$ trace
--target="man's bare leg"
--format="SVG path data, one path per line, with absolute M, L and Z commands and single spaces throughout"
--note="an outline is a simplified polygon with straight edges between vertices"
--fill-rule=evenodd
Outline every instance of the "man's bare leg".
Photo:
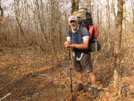
M 96 82 L 96 78 L 94 73 L 92 72 L 90 72 L 89 75 L 89 77 L 91 81 L 92 85 L 91 92 L 92 92 L 90 97 L 88 98 L 93 99 L 94 99 L 98 96 L 98 92 Z
M 77 90 L 80 91 L 83 89 L 84 89 L 84 87 L 82 83 L 82 71 L 78 71 L 76 72 L 77 74 L 77 81 L 78 85 Z
M 96 78 L 94 73 L 92 72 L 89 73 L 89 77 L 91 81 L 92 86 L 93 85 L 96 85 Z

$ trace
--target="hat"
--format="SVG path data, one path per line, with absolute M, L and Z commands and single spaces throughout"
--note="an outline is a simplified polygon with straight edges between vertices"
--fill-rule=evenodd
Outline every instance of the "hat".
M 70 16 L 68 20 L 69 20 L 69 22 L 73 20 L 76 21 L 78 21 L 77 17 L 73 15 L 74 16 Z

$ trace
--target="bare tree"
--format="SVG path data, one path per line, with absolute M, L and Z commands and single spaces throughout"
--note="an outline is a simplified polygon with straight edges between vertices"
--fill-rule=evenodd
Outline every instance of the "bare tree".
M 132 26 L 134 26 L 134 7 L 133 9 L 133 21 L 132 19 L 133 23 L 132 21 Z M 134 27 L 132 27 L 132 32 L 134 32 Z
M 0 1 L 0 21 L 2 21 L 4 14 L 3 9 L 1 4 L 1 0 Z
M 1 4 L 1 0 L 0 1 L 0 40 L 3 40 L 3 31 L 2 24 L 2 20 L 4 16 L 4 12 Z
M 92 12 L 92 4 L 91 6 L 92 0 L 87 0 L 86 3 L 87 5 L 86 6 L 88 9 L 91 14 Z
M 79 0 L 71 0 L 72 4 L 72 12 L 76 11 L 77 9 L 78 11 L 79 5 Z
M 107 22 L 106 20 L 107 28 L 110 29 L 110 9 L 109 0 L 106 0 L 106 16 L 107 20 L 106 18 Z M 108 34 L 110 30 L 107 30 L 107 32 Z
M 23 39 L 24 37 L 25 42 L 28 43 L 27 38 L 26 38 L 24 29 L 23 24 L 25 24 L 24 21 L 25 21 L 25 17 L 24 17 L 26 13 L 26 9 L 25 6 L 22 5 L 25 5 L 25 0 L 24 2 L 20 0 L 20 1 L 15 0 L 14 2 L 15 12 L 15 18 L 18 25 L 18 29 L 20 29 L 20 33 L 22 37 Z
M 115 101 L 120 101 L 120 99 L 118 98 L 121 94 L 121 69 L 122 71 L 121 64 L 121 51 L 122 37 L 122 27 L 123 13 L 123 2 L 125 1 L 121 0 L 118 0 L 117 2 L 118 6 L 117 4 L 118 9 L 116 10 L 118 10 L 117 12 L 117 16 L 116 20 L 117 18 L 116 25 L 116 29 L 117 27 L 116 32 L 116 41 L 117 39 L 115 46 L 116 44 L 115 51 L 115 63 L 114 78 L 114 85 L 115 89 L 114 87 L 115 93 L 116 94 L 114 95 L 119 96 L 115 98 Z

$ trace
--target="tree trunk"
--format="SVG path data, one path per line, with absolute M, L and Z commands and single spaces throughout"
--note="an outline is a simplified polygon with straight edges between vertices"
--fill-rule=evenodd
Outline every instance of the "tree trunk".
M 134 7 L 133 10 L 133 18 L 132 22 L 133 20 L 132 27 L 132 33 L 134 33 L 134 26 L 133 28 L 134 24 Z
M 0 22 L 1 22 L 4 14 L 3 9 L 1 5 L 1 0 L 0 1 Z
M 126 31 L 126 3 L 124 3 L 123 6 L 123 15 L 122 28 L 122 34 L 125 35 Z M 125 2 L 125 1 L 124 0 L 124 2 Z
M 120 66 L 121 60 L 121 50 L 122 36 L 122 28 L 123 14 L 123 0 L 118 0 L 118 3 L 117 8 L 118 6 L 117 11 L 118 9 L 117 13 L 117 17 L 116 20 L 117 18 L 116 25 L 116 33 L 117 31 L 116 36 L 116 41 L 117 39 L 115 46 L 116 44 L 115 49 L 115 63 L 114 78 L 114 91 L 116 98 L 115 96 L 115 101 L 120 101 L 121 99 L 121 64 Z
M 77 10 L 79 9 L 79 0 L 72 0 L 72 13 Z
M 86 6 L 88 9 L 91 14 L 92 12 L 92 5 L 91 4 L 92 0 L 87 0 L 86 2 Z
M 4 14 L 3 9 L 1 5 L 1 0 L 0 1 L 0 40 L 3 40 L 3 33 L 4 35 L 3 30 L 2 21 Z
M 106 24 L 107 29 L 110 29 L 110 11 L 109 0 L 106 0 L 106 4 L 107 2 L 106 7 L 106 15 L 107 16 L 106 19 L 107 17 L 106 22 L 107 26 Z M 106 32 L 109 33 L 111 31 L 109 30 Z

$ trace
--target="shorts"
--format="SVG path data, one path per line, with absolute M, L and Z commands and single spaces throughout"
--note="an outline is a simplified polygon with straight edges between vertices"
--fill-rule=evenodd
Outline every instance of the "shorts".
M 77 61 L 75 57 L 74 58 L 73 62 L 74 68 L 76 71 L 80 71 L 80 70 L 85 73 L 93 72 L 93 67 L 91 59 L 91 55 L 89 52 L 88 54 L 84 54 L 82 57 L 80 61 Z

